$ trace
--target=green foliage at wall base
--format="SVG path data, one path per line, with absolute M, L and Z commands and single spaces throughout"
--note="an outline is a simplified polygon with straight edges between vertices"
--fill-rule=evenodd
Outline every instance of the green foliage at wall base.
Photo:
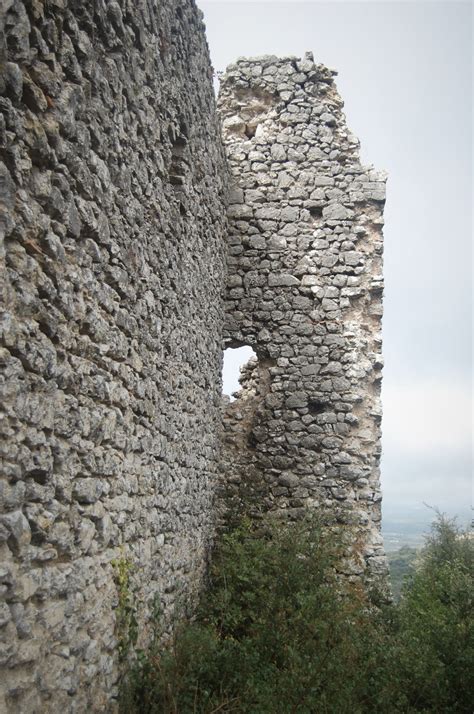
M 424 551 L 421 566 L 406 587 L 400 605 L 378 606 L 360 583 L 338 576 L 338 565 L 345 554 L 337 532 L 323 527 L 313 519 L 294 526 L 266 522 L 257 526 L 245 521 L 236 529 L 222 537 L 212 560 L 209 584 L 194 622 L 181 621 L 167 646 L 161 646 L 158 636 L 148 651 L 140 653 L 130 671 L 122 699 L 122 711 L 146 714 L 212 714 L 216 712 L 239 712 L 243 714 L 335 714 L 371 712 L 471 712 L 469 696 L 474 668 L 473 615 L 473 542 L 460 534 L 452 524 L 440 518 Z

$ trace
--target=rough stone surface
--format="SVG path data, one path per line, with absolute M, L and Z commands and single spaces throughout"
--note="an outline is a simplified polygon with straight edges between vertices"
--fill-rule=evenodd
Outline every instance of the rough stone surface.
M 165 614 L 170 616 L 174 603 L 199 588 L 211 527 L 211 505 L 220 417 L 220 386 L 225 214 L 223 206 L 224 164 L 212 87 L 212 74 L 200 14 L 192 1 L 102 0 L 4 1 L 0 4 L 0 207 L 2 299 L 1 340 L 2 378 L 2 504 L 0 522 L 0 710 L 7 713 L 111 711 L 117 679 L 115 617 L 117 595 L 111 560 L 126 557 L 136 567 L 137 594 L 144 616 L 154 594 L 160 593 Z
M 243 369 L 239 397 L 224 408 L 225 442 L 222 464 L 222 490 L 225 506 L 238 510 L 274 511 L 296 519 L 309 507 L 327 509 L 341 522 L 351 527 L 360 546 L 360 560 L 350 563 L 349 576 L 382 573 L 386 567 L 380 531 L 381 501 L 379 477 L 381 402 L 382 231 L 386 176 L 360 164 L 358 140 L 348 131 L 331 70 L 315 64 L 310 53 L 304 59 L 267 57 L 240 60 L 228 68 L 220 87 L 219 102 L 225 146 L 232 180 L 229 231 L 226 344 L 232 347 L 250 345 L 259 358 Z
M 360 544 L 361 561 L 348 564 L 349 578 L 385 568 L 380 533 L 379 449 L 380 417 L 383 175 L 360 165 L 357 140 L 347 129 L 331 71 L 306 58 L 240 60 L 228 69 L 220 93 L 225 159 L 212 90 L 212 75 L 200 13 L 192 0 L 50 0 L 4 0 L 0 5 L 0 164 L 2 457 L 0 531 L 0 710 L 8 713 L 114 711 L 117 679 L 116 585 L 112 560 L 127 559 L 135 569 L 134 584 L 141 614 L 140 638 L 146 641 L 146 620 L 153 597 L 159 595 L 166 622 L 172 623 L 174 607 L 200 590 L 217 509 L 233 507 L 275 511 L 297 519 L 307 507 L 325 507 L 352 528 Z M 243 371 L 240 397 L 222 409 L 220 371 L 225 320 L 225 345 L 252 345 L 258 357 Z M 213 502 L 217 470 L 221 471 L 220 505 Z

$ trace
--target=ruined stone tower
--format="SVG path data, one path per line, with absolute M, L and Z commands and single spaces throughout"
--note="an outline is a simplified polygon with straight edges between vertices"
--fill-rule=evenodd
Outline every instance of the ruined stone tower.
M 358 140 L 348 131 L 331 70 L 315 64 L 309 52 L 304 59 L 267 57 L 240 60 L 229 67 L 222 80 L 219 101 L 225 147 L 231 175 L 225 343 L 230 346 L 251 345 L 259 359 L 244 371 L 240 396 L 225 410 L 224 494 L 234 502 L 250 500 L 250 508 L 280 511 L 294 518 L 307 508 L 329 508 L 341 523 L 352 524 L 363 545 L 363 557 L 355 570 L 362 572 L 368 564 L 373 574 L 385 568 L 380 527 L 381 514 L 379 473 L 381 405 L 382 225 L 382 210 L 385 197 L 385 176 L 360 165 Z
M 212 75 L 201 16 L 193 0 L 34 1 L 6 0 L 0 7 L 0 119 L 1 359 L 0 668 L 0 711 L 13 712 L 114 711 L 118 671 L 116 617 L 118 597 L 113 561 L 124 558 L 131 565 L 141 614 L 140 638 L 146 642 L 146 619 L 153 600 L 159 597 L 166 622 L 172 622 L 176 603 L 199 592 L 222 493 L 231 505 L 242 505 L 250 491 L 253 509 L 278 511 L 296 519 L 308 507 L 328 508 L 360 538 L 362 556 L 354 571 L 375 573 L 384 566 L 379 524 L 381 237 L 384 176 L 360 166 L 357 140 L 347 131 L 332 73 L 312 60 L 270 57 L 240 61 L 228 69 L 220 91 L 221 133 L 212 90 Z M 250 344 L 259 358 L 245 370 L 241 395 L 222 414 L 221 383 L 222 347 Z

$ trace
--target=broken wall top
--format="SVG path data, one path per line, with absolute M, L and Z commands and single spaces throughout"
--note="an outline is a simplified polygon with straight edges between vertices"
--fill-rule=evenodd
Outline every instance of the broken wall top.
M 385 174 L 360 165 L 359 142 L 348 129 L 331 69 L 315 64 L 309 52 L 303 59 L 267 57 L 237 60 L 223 75 L 218 103 L 232 182 L 229 215 L 226 341 L 229 346 L 251 345 L 259 357 L 251 377 L 243 378 L 242 396 L 227 408 L 226 419 L 227 474 L 225 488 L 237 502 L 250 489 L 258 506 L 296 517 L 308 507 L 327 507 L 362 535 L 363 549 L 360 570 L 369 562 L 373 570 L 384 566 L 380 530 L 380 491 L 379 476 L 381 401 L 382 232 Z

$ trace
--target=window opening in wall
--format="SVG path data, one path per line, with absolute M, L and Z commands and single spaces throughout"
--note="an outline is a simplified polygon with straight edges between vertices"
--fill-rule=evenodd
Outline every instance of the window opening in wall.
M 233 400 L 232 394 L 240 389 L 239 379 L 241 367 L 248 363 L 251 358 L 257 358 L 256 354 L 250 346 L 244 346 L 236 348 L 228 348 L 224 350 L 223 369 L 223 394 L 228 396 Z

